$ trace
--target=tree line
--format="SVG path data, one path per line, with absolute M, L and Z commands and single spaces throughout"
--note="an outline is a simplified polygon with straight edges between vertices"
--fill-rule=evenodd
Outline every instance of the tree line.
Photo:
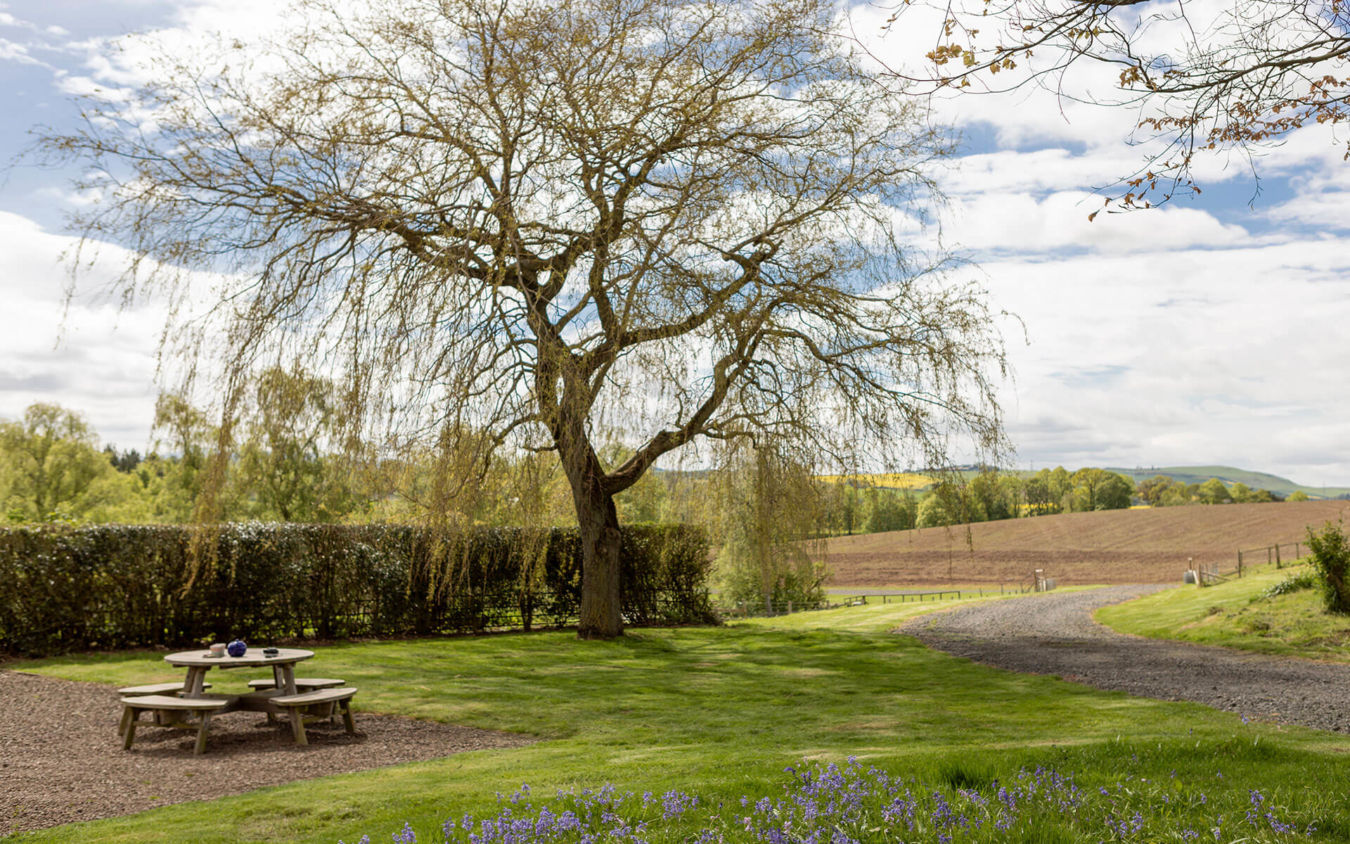
M 1086 467 L 1072 472 L 1060 466 L 1029 475 L 986 468 L 972 474 L 947 473 L 953 476 L 945 479 L 940 472 L 932 486 L 920 492 L 880 487 L 863 477 L 838 479 L 825 494 L 824 530 L 835 535 L 933 527 L 1062 513 L 1122 509 L 1137 505 L 1153 507 L 1281 501 L 1285 499 L 1266 489 L 1254 489 L 1240 482 L 1229 485 L 1215 477 L 1200 483 L 1188 483 L 1160 474 L 1137 484 L 1128 476 L 1102 468 Z M 1307 495 L 1299 491 L 1290 496 L 1290 500 L 1307 500 Z
M 861 476 L 819 477 L 804 463 L 767 450 L 751 449 L 708 470 L 651 472 L 616 499 L 624 522 L 692 522 L 712 528 L 715 537 L 747 529 L 757 508 L 770 506 L 790 512 L 794 539 L 883 532 L 1062 513 L 1129 508 L 1282 501 L 1276 493 L 1214 478 L 1191 484 L 1160 474 L 1136 484 L 1126 475 L 1095 467 L 1043 469 L 1031 475 L 986 468 L 974 473 L 938 473 L 928 489 L 910 490 L 886 487 Z M 342 442 L 341 407 L 330 381 L 274 367 L 260 378 L 254 399 L 237 425 L 224 465 L 226 475 L 216 504 L 220 520 L 313 523 L 404 521 L 420 518 L 430 506 L 434 455 L 381 459 L 360 443 Z M 100 444 L 97 434 L 81 413 L 45 402 L 30 405 L 20 419 L 0 422 L 0 501 L 7 522 L 184 523 L 193 520 L 220 431 L 207 412 L 176 394 L 163 394 L 157 402 L 153 436 L 147 452 Z M 455 516 L 465 523 L 500 526 L 576 525 L 566 483 L 553 461 L 524 453 L 499 460 L 456 491 Z M 605 453 L 620 459 L 623 448 L 612 445 Z M 1296 491 L 1289 500 L 1306 500 L 1306 494 Z
M 100 444 L 97 434 L 80 413 L 52 404 L 32 404 L 18 420 L 0 422 L 0 501 L 6 521 L 147 524 L 203 520 L 302 523 L 423 523 L 438 518 L 451 527 L 576 527 L 575 512 L 566 475 L 551 454 L 524 451 L 499 455 L 476 472 L 448 474 L 460 480 L 452 491 L 444 489 L 445 463 L 468 458 L 451 450 L 382 455 L 345 427 L 341 398 L 330 381 L 294 370 L 265 370 L 237 418 L 224 426 L 179 394 L 163 394 L 157 403 L 153 435 L 147 453 Z M 686 523 L 703 527 L 716 549 L 715 587 L 726 600 L 781 606 L 789 601 L 805 604 L 823 599 L 827 538 L 1073 512 L 1159 506 L 1281 500 L 1271 492 L 1215 479 L 1192 485 L 1160 475 L 1135 485 L 1129 477 L 1097 467 L 1043 469 L 1031 475 L 986 468 L 973 472 L 939 471 L 929 489 L 890 489 L 864 476 L 823 476 L 805 453 L 791 452 L 780 443 L 719 451 L 706 469 L 649 472 L 614 500 L 623 523 Z M 624 447 L 614 443 L 601 450 L 605 460 L 623 461 Z M 206 482 L 211 472 L 223 473 L 212 486 Z

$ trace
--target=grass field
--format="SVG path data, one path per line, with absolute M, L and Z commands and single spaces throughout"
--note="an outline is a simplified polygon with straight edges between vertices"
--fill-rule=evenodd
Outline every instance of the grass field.
M 1250 576 L 1202 589 L 1192 586 L 1169 590 L 1098 610 L 1096 619 L 1119 631 L 1149 637 L 1175 639 L 1273 654 L 1296 656 L 1336 662 L 1350 662 L 1350 617 L 1325 614 L 1316 589 L 1306 589 L 1265 598 L 1264 591 L 1286 579 L 1310 570 L 1307 564 L 1282 568 L 1263 567 Z
M 564 632 L 338 645 L 322 649 L 324 670 L 361 688 L 358 708 L 532 734 L 543 741 L 520 749 L 469 753 L 428 762 L 301 782 L 207 802 L 174 805 L 133 816 L 56 828 L 23 838 L 27 841 L 356 841 L 364 833 L 385 842 L 408 821 L 422 842 L 438 840 L 442 822 L 465 812 L 495 813 L 497 793 L 509 794 L 526 782 L 538 793 L 610 783 L 636 792 L 681 789 L 736 807 L 739 798 L 781 795 L 786 767 L 808 760 L 841 761 L 851 755 L 957 799 L 956 787 L 979 788 L 1013 780 L 1020 769 L 1043 766 L 1073 775 L 1082 790 L 1109 789 L 1112 801 L 1181 814 L 1134 841 L 1181 841 L 1182 828 L 1208 829 L 1223 815 L 1235 841 L 1253 788 L 1301 829 L 1316 824 L 1315 840 L 1350 841 L 1350 796 L 1314 785 L 1350 777 L 1344 738 L 1314 731 L 1242 723 L 1237 717 L 1195 705 L 1136 699 L 1055 680 L 997 671 L 928 651 L 911 639 L 886 632 L 897 623 L 933 606 L 891 604 L 749 621 L 722 628 L 640 629 L 615 642 L 582 642 Z M 177 679 L 174 670 L 154 671 L 156 653 L 127 653 L 42 660 L 7 667 L 104 684 Z M 1066 842 L 1083 840 L 1056 810 L 1015 839 L 967 839 Z M 1243 841 L 1291 840 L 1253 826 Z

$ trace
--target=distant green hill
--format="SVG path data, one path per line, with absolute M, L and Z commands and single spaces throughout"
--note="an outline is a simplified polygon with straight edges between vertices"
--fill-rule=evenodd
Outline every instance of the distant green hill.
M 1201 483 L 1212 478 L 1217 478 L 1229 485 L 1240 482 L 1254 489 L 1266 489 L 1284 498 L 1300 489 L 1311 498 L 1317 499 L 1350 496 L 1350 487 L 1316 487 L 1301 485 L 1280 476 L 1226 466 L 1181 466 L 1177 467 L 1146 467 L 1125 468 L 1113 467 L 1109 469 L 1131 478 L 1137 483 L 1158 475 L 1163 475 L 1185 483 Z

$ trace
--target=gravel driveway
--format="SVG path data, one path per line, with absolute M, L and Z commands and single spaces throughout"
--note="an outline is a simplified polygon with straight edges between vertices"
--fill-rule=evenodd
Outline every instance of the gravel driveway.
M 1244 653 L 1228 649 L 1141 638 L 1116 633 L 1090 619 L 1094 609 L 1165 588 L 1161 586 L 1116 586 L 1082 592 L 1042 594 L 991 602 L 920 617 L 899 630 L 919 638 L 927 646 L 985 664 L 1025 673 L 1048 674 L 1099 688 L 1164 700 L 1190 700 L 1258 719 L 1350 733 L 1350 666 Z

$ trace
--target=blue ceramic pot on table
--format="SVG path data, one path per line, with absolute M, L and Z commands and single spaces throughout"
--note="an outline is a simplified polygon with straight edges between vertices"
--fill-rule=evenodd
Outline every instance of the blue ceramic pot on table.
M 241 639 L 236 639 L 227 644 L 227 653 L 232 657 L 240 657 L 244 656 L 247 650 L 247 644 Z

